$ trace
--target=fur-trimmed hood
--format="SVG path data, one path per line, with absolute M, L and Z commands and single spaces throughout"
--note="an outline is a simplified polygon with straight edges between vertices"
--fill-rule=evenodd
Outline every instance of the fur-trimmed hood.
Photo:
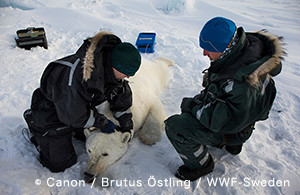
M 90 79 L 94 68 L 95 68 L 95 56 L 97 55 L 94 51 L 99 52 L 103 51 L 103 49 L 104 47 L 111 48 L 120 43 L 121 43 L 121 40 L 111 32 L 105 31 L 101 31 L 94 36 L 88 39 L 89 45 L 86 51 L 83 63 L 83 79 L 86 81 Z M 105 36 L 109 37 L 107 39 L 103 40 Z M 107 36 L 107 35 L 111 35 L 112 36 Z M 100 44 L 98 43 L 103 42 Z
M 208 71 L 212 73 L 218 74 L 218 78 L 215 78 L 214 81 L 219 80 L 231 78 L 235 79 L 240 81 L 245 80 L 251 85 L 255 85 L 259 83 L 260 78 L 262 78 L 269 74 L 272 76 L 276 76 L 281 70 L 281 61 L 285 55 L 280 38 L 265 31 L 251 32 L 245 32 L 241 26 L 237 30 L 237 37 L 234 43 L 231 48 L 229 48 L 227 52 L 222 54 L 222 56 L 218 60 L 212 61 Z
M 281 70 L 281 61 L 286 54 L 282 46 L 281 37 L 276 36 L 264 30 L 260 30 L 262 31 L 257 31 L 256 33 L 265 37 L 269 40 L 272 45 L 273 53 L 269 59 L 259 66 L 259 67 L 246 77 L 246 81 L 251 85 L 254 85 L 258 83 L 260 77 L 267 74 L 271 74 L 272 76 L 276 76 L 271 73 L 271 72 L 277 69 Z

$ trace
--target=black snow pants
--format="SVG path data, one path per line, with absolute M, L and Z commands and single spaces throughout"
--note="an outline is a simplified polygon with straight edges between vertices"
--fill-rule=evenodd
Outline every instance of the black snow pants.
M 41 127 L 44 122 L 42 120 L 49 120 L 49 118 L 57 117 L 53 111 L 52 102 L 51 102 L 43 98 L 43 96 L 38 89 L 33 93 L 33 98 L 31 108 L 25 111 L 24 114 L 25 121 L 26 121 L 30 131 L 33 135 L 32 142 L 35 142 L 36 147 L 39 153 L 39 159 L 42 165 L 48 168 L 53 172 L 61 172 L 75 164 L 77 160 L 77 156 L 72 142 L 72 135 L 74 131 L 83 133 L 83 129 L 79 129 L 68 126 L 63 124 L 59 122 L 53 124 L 53 125 Z

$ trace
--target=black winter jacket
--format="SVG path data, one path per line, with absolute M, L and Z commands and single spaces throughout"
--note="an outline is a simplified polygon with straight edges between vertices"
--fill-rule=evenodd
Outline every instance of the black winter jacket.
M 106 126 L 107 122 L 106 117 L 98 112 L 96 107 L 105 101 L 109 101 L 111 111 L 120 118 L 118 119 L 122 128 L 128 130 L 133 128 L 132 115 L 129 110 L 132 104 L 132 93 L 127 81 L 123 80 L 117 81 L 114 76 L 111 64 L 111 51 L 113 47 L 122 42 L 119 38 L 111 33 L 101 32 L 85 41 L 75 54 L 63 58 L 50 63 L 46 68 L 42 76 L 40 87 L 33 94 L 31 107 L 33 116 L 33 120 L 34 126 L 44 129 L 55 128 L 63 126 L 69 126 L 77 128 L 85 128 L 92 127 L 102 128 Z

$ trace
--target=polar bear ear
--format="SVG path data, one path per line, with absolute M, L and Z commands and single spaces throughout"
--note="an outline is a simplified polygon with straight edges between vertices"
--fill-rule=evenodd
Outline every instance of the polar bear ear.
M 84 134 L 87 139 L 90 135 L 91 133 L 91 131 L 89 129 L 84 129 Z
M 130 140 L 131 136 L 132 135 L 128 132 L 124 132 L 123 134 L 122 132 L 121 141 L 122 143 L 126 143 Z

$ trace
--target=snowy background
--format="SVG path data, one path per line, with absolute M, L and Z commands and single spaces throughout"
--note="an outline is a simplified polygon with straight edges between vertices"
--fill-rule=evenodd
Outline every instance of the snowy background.
M 299 87 L 300 77 L 300 0 L 294 0 L 138 0 L 0 0 L 0 194 L 159 194 L 277 194 L 300 195 L 300 184 L 300 91 Z M 75 52 L 85 38 L 95 35 L 99 30 L 110 30 L 123 40 L 134 44 L 139 32 L 153 32 L 157 33 L 155 49 L 155 53 L 141 55 L 149 60 L 162 56 L 175 60 L 175 66 L 171 68 L 171 80 L 161 97 L 168 116 L 180 112 L 179 106 L 182 98 L 186 96 L 193 96 L 201 90 L 202 72 L 209 64 L 208 58 L 202 56 L 202 50 L 198 45 L 199 32 L 207 20 L 216 16 L 223 16 L 234 20 L 238 26 L 243 26 L 246 31 L 254 31 L 265 29 L 274 34 L 284 37 L 285 47 L 288 55 L 283 62 L 283 69 L 281 74 L 275 78 L 278 93 L 268 121 L 258 122 L 251 138 L 244 146 L 241 154 L 233 156 L 220 149 L 209 148 L 216 163 L 214 172 L 187 186 L 179 186 L 173 174 L 182 162 L 164 134 L 161 141 L 153 146 L 143 145 L 138 139 L 134 140 L 125 156 L 115 164 L 108 168 L 103 177 L 118 181 L 129 180 L 136 186 L 126 186 L 125 182 L 120 186 L 115 184 L 107 188 L 103 187 L 100 181 L 96 180 L 95 185 L 80 185 L 87 160 L 84 143 L 74 140 L 79 162 L 62 173 L 52 173 L 38 162 L 36 149 L 24 140 L 20 130 L 26 126 L 22 116 L 24 110 L 29 107 L 33 90 L 38 87 L 41 74 L 49 62 Z M 28 50 L 17 48 L 14 40 L 17 30 L 33 26 L 45 28 L 49 47 L 48 51 L 39 47 Z M 52 178 L 51 185 L 63 180 L 72 181 L 75 186 L 47 186 L 47 178 Z M 218 179 L 233 181 L 227 185 L 219 183 L 213 185 L 207 181 Z M 244 179 L 258 182 L 265 181 L 270 183 L 257 185 L 246 183 Z M 273 187 L 270 181 L 289 181 Z M 164 180 L 171 181 L 159 185 Z

